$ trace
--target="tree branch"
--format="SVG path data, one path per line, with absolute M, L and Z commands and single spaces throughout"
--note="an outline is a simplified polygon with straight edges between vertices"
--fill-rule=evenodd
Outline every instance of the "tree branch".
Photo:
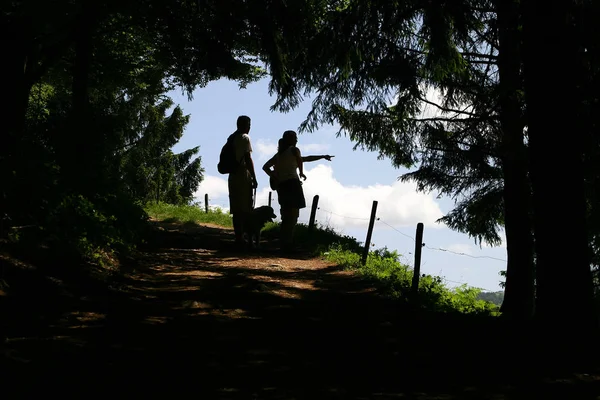
M 420 96 L 419 95 L 419 100 L 427 104 L 432 105 L 437 108 L 441 111 L 447 113 L 454 113 L 463 115 L 467 115 L 473 117 L 478 117 L 478 114 L 471 113 L 466 111 L 457 110 L 445 107 L 442 106 L 434 102 L 428 100 Z
M 462 142 L 458 141 L 454 141 L 455 144 L 460 145 L 467 146 L 477 151 L 486 156 L 495 157 L 495 154 L 489 151 L 484 147 L 472 144 Z M 426 150 L 437 151 L 447 153 L 457 153 L 466 151 L 467 150 L 458 149 L 460 150 L 444 148 L 432 146 L 426 146 L 424 147 Z
M 478 117 L 469 117 L 465 118 L 451 117 L 447 118 L 441 117 L 432 117 L 430 118 L 411 118 L 408 120 L 415 122 L 441 122 L 458 123 L 481 122 L 486 121 L 492 118 Z

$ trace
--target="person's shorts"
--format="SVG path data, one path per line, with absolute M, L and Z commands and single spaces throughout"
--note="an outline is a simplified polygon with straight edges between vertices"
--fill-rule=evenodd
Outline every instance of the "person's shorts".
M 247 213 L 252 211 L 252 198 L 253 196 L 252 181 L 249 173 L 239 173 L 235 174 L 230 174 L 228 180 L 230 214 L 239 213 Z
M 278 201 L 282 208 L 292 208 L 301 209 L 306 207 L 306 203 L 301 183 L 299 179 L 290 179 L 280 183 L 277 191 L 278 195 Z

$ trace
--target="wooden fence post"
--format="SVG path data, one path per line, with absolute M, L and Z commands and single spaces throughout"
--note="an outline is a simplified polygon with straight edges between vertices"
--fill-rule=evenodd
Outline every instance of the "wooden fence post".
M 319 195 L 315 195 L 313 198 L 310 217 L 309 221 L 308 230 L 310 232 L 312 232 L 314 228 L 316 215 L 317 207 L 318 207 Z
M 423 245 L 422 241 L 423 239 L 423 233 L 424 227 L 423 223 L 418 223 L 416 229 L 415 250 L 414 267 L 412 283 L 411 291 L 414 297 L 416 298 L 418 291 L 420 275 L 421 258 L 421 254 Z
M 371 213 L 367 235 L 365 243 L 365 245 L 362 257 L 362 264 L 364 265 L 366 264 L 369 251 L 372 234 L 373 229 L 375 220 L 378 201 L 373 201 Z
M 209 203 L 208 194 L 205 194 L 205 212 L 208 213 L 209 211 Z

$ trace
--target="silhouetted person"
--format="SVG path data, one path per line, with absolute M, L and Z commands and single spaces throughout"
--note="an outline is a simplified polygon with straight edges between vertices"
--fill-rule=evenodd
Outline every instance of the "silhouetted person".
M 281 207 L 281 250 L 286 251 L 293 251 L 293 234 L 299 215 L 299 210 L 306 207 L 306 203 L 300 178 L 307 180 L 303 172 L 303 162 L 309 162 L 324 159 L 330 161 L 333 156 L 327 155 L 319 155 L 302 157 L 299 149 L 296 145 L 298 141 L 296 132 L 288 130 L 283 135 L 278 144 L 278 152 L 269 160 L 264 164 L 263 169 L 270 178 L 276 179 L 277 183 L 277 187 L 278 201 Z
M 232 216 L 235 235 L 235 241 L 236 245 L 243 247 L 245 243 L 243 238 L 244 226 L 244 221 L 253 208 L 253 190 L 258 186 L 255 173 L 253 161 L 251 156 L 252 148 L 249 133 L 251 125 L 251 119 L 247 116 L 243 115 L 238 117 L 237 122 L 237 129 L 233 134 L 233 142 L 235 150 L 236 159 L 239 160 L 239 165 L 235 171 L 229 174 L 228 180 L 228 184 L 230 207 L 230 212 Z

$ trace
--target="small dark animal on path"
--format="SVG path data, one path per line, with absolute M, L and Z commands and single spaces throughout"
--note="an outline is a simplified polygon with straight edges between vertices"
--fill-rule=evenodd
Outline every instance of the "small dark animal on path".
M 260 245 L 261 230 L 265 226 L 267 222 L 273 222 L 273 219 L 277 217 L 274 213 L 273 207 L 268 206 L 260 206 L 262 207 L 255 208 L 249 215 L 246 221 L 244 221 L 244 232 L 248 237 L 248 244 L 251 249 L 258 249 Z

